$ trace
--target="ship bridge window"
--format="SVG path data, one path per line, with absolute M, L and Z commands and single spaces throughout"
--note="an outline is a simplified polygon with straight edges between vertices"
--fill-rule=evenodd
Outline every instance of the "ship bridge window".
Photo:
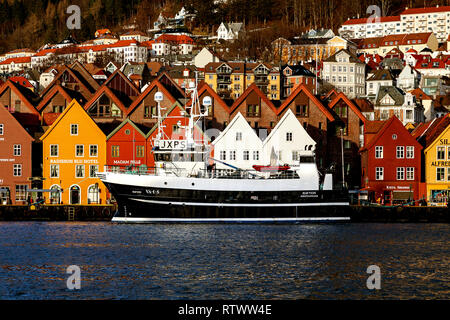
M 303 163 L 314 163 L 315 161 L 313 156 L 300 156 L 300 162 Z

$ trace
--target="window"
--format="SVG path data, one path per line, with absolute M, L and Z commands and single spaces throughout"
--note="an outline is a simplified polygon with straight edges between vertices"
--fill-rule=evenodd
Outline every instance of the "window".
M 136 146 L 136 157 L 144 157 L 144 146 Z
M 399 159 L 403 159 L 404 157 L 404 147 L 402 146 L 397 146 L 396 149 L 396 158 Z
M 383 180 L 384 178 L 384 168 L 382 167 L 376 167 L 376 180 Z
M 344 148 L 346 149 L 350 149 L 351 147 L 351 141 L 349 140 L 345 140 L 344 143 Z
M 90 145 L 89 150 L 90 157 L 97 157 L 98 155 L 98 145 Z
M 71 131 L 70 130 L 71 135 L 78 135 L 78 124 L 72 124 L 70 125 Z
M 445 160 L 445 147 L 439 146 L 437 148 L 437 160 Z
M 292 159 L 293 161 L 297 161 L 299 158 L 299 156 L 298 151 L 292 151 Z
M 13 176 L 18 177 L 22 176 L 22 164 L 14 164 L 13 167 Z
M 51 164 L 50 167 L 50 177 L 53 178 L 58 178 L 59 176 L 59 165 L 57 164 Z
M 259 151 L 253 151 L 253 160 L 258 161 L 259 159 Z
M 445 179 L 445 168 L 437 168 L 436 171 L 436 180 L 439 181 L 444 181 Z
M 119 157 L 119 148 L 120 150 L 119 146 L 112 146 L 112 150 L 111 148 L 112 154 L 111 152 L 112 156 L 113 157 Z
M 84 172 L 85 168 L 84 165 L 76 165 L 75 169 L 76 173 L 75 171 L 75 177 L 78 178 L 84 178 L 85 174 Z
M 248 161 L 249 159 L 249 152 L 250 151 L 247 150 L 243 151 L 243 159 L 244 161 Z
M 260 114 L 260 106 L 258 105 L 247 105 L 247 116 L 250 117 L 258 117 Z
M 375 158 L 379 159 L 383 159 L 383 146 L 376 146 L 375 149 Z
M 301 117 L 308 117 L 308 106 L 306 105 L 296 105 L 296 116 Z
M 228 160 L 236 160 L 236 151 L 230 151 L 230 159 Z
M 406 158 L 409 159 L 413 159 L 414 157 L 414 147 L 412 146 L 407 146 L 406 149 Z
M 293 134 L 291 133 L 293 132 L 287 132 L 286 135 L 286 141 L 292 141 Z
M 4 124 L 0 124 L 0 135 L 3 135 L 4 133 Z
M 90 165 L 89 168 L 89 177 L 94 178 L 96 178 L 96 174 L 98 171 L 98 165 Z
M 59 156 L 59 145 L 50 145 L 50 155 L 51 157 L 55 157 Z
M 21 156 L 21 145 L 19 144 L 15 144 L 13 147 L 13 155 L 16 156 Z
M 226 160 L 226 151 L 220 151 L 220 160 Z
M 401 167 L 397 167 L 397 180 L 404 180 L 405 168 Z
M 83 157 L 84 155 L 84 145 L 76 145 L 76 157 Z
M 27 185 L 16 185 L 15 188 L 15 193 L 16 201 L 26 201 Z
M 415 176 L 414 172 L 414 170 L 415 172 L 414 167 L 407 167 L 406 170 L 406 179 L 409 180 L 414 180 L 414 174 Z
M 236 141 L 242 141 L 242 132 L 236 132 Z

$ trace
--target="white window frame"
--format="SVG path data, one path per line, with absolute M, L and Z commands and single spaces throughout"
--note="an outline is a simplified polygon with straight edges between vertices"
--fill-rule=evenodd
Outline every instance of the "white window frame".
M 85 178 L 85 165 L 81 165 L 77 164 L 76 166 L 75 164 L 75 178 Z M 78 172 L 77 168 L 79 167 L 82 167 L 83 169 L 83 176 L 77 176 L 77 170 Z
M 375 170 L 375 178 L 377 181 L 381 181 L 384 180 L 384 167 L 376 167 Z
M 96 144 L 91 144 L 93 145 L 89 145 L 89 157 L 98 157 L 98 145 Z M 94 147 L 96 148 L 96 155 L 92 155 L 91 148 Z
M 383 159 L 383 152 L 384 150 L 383 146 L 375 146 L 375 158 L 378 159 Z
M 436 170 L 436 181 L 445 181 L 445 168 L 441 167 L 437 167 Z M 442 179 L 438 179 L 438 177 L 440 169 L 442 169 L 443 172 L 442 177 L 443 177 Z
M 413 167 L 407 167 L 406 170 L 406 180 L 410 181 L 415 179 L 415 168 Z
M 70 124 L 70 135 L 73 136 L 78 136 L 79 128 L 78 124 Z M 73 133 L 73 129 L 76 128 L 76 133 Z
M 4 135 L 4 124 L 0 124 L 0 135 Z
M 84 145 L 80 144 L 76 144 L 78 145 L 75 145 L 75 157 L 82 158 L 80 157 L 84 157 Z M 82 155 L 77 155 L 77 148 L 81 146 L 82 148 Z
M 404 159 L 405 155 L 405 150 L 404 146 L 396 146 L 396 159 Z
M 414 146 L 406 146 L 406 158 L 409 159 L 414 159 Z
M 13 155 L 16 156 L 20 156 L 22 155 L 21 150 L 22 152 L 21 144 L 14 144 L 13 149 Z
M 403 167 L 397 167 L 396 170 L 396 180 L 401 181 L 401 180 L 405 180 L 405 168 Z
M 98 177 L 95 175 L 91 175 L 91 174 L 92 170 L 91 172 L 92 167 L 96 167 L 96 169 L 95 173 L 99 172 L 99 165 L 89 165 L 89 176 L 90 178 L 94 178 Z
M 50 164 L 50 170 L 49 174 L 50 178 L 59 178 L 59 164 Z M 57 176 L 56 174 L 56 176 L 52 176 L 52 167 L 56 167 Z
M 22 164 L 13 164 L 13 176 L 16 177 L 21 177 L 22 175 Z M 15 173 L 17 172 L 18 174 Z
M 50 157 L 58 157 L 59 155 L 59 145 L 57 144 L 51 144 L 50 147 Z M 52 147 L 55 146 L 56 146 L 56 155 L 52 155 Z

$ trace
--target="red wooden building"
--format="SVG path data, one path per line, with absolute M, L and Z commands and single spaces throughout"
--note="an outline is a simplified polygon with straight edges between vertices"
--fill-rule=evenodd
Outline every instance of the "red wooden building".
M 424 195 L 422 190 L 426 189 L 420 184 L 421 170 L 421 153 L 422 147 L 403 125 L 400 120 L 393 116 L 381 126 L 376 134 L 371 133 L 365 136 L 366 145 L 360 151 L 361 155 L 362 183 L 363 190 L 367 191 L 369 201 L 387 205 L 393 205 L 421 199 Z M 368 125 L 369 129 L 373 126 Z
M 25 204 L 27 200 L 27 194 L 26 190 L 31 188 L 31 182 L 29 178 L 32 177 L 32 146 L 34 139 L 11 113 L 0 103 L 0 205 L 5 204 Z
M 130 166 L 138 167 L 144 170 L 147 168 L 147 159 L 149 155 L 146 145 L 146 135 L 151 128 L 136 124 L 127 118 L 106 137 L 107 149 L 107 153 L 106 162 L 107 166 L 117 169 L 123 169 Z

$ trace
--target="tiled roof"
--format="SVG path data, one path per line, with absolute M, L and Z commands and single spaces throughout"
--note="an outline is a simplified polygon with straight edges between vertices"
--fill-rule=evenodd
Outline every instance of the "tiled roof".
M 26 63 L 31 63 L 31 57 L 29 56 L 30 57 L 26 57 L 10 58 L 5 60 L 1 62 L 0 61 L 0 65 L 5 65 L 13 63 L 17 64 Z
M 436 7 L 416 8 L 409 8 L 400 13 L 400 15 L 417 14 L 423 14 L 430 13 L 441 12 L 450 11 L 450 6 L 436 6 Z
M 386 22 L 391 22 L 400 21 L 400 16 L 387 16 L 383 17 L 379 17 L 379 21 L 378 19 L 376 20 L 373 18 L 366 18 L 352 19 L 348 20 L 341 25 L 345 25 L 364 24 L 371 22 L 369 23 Z

